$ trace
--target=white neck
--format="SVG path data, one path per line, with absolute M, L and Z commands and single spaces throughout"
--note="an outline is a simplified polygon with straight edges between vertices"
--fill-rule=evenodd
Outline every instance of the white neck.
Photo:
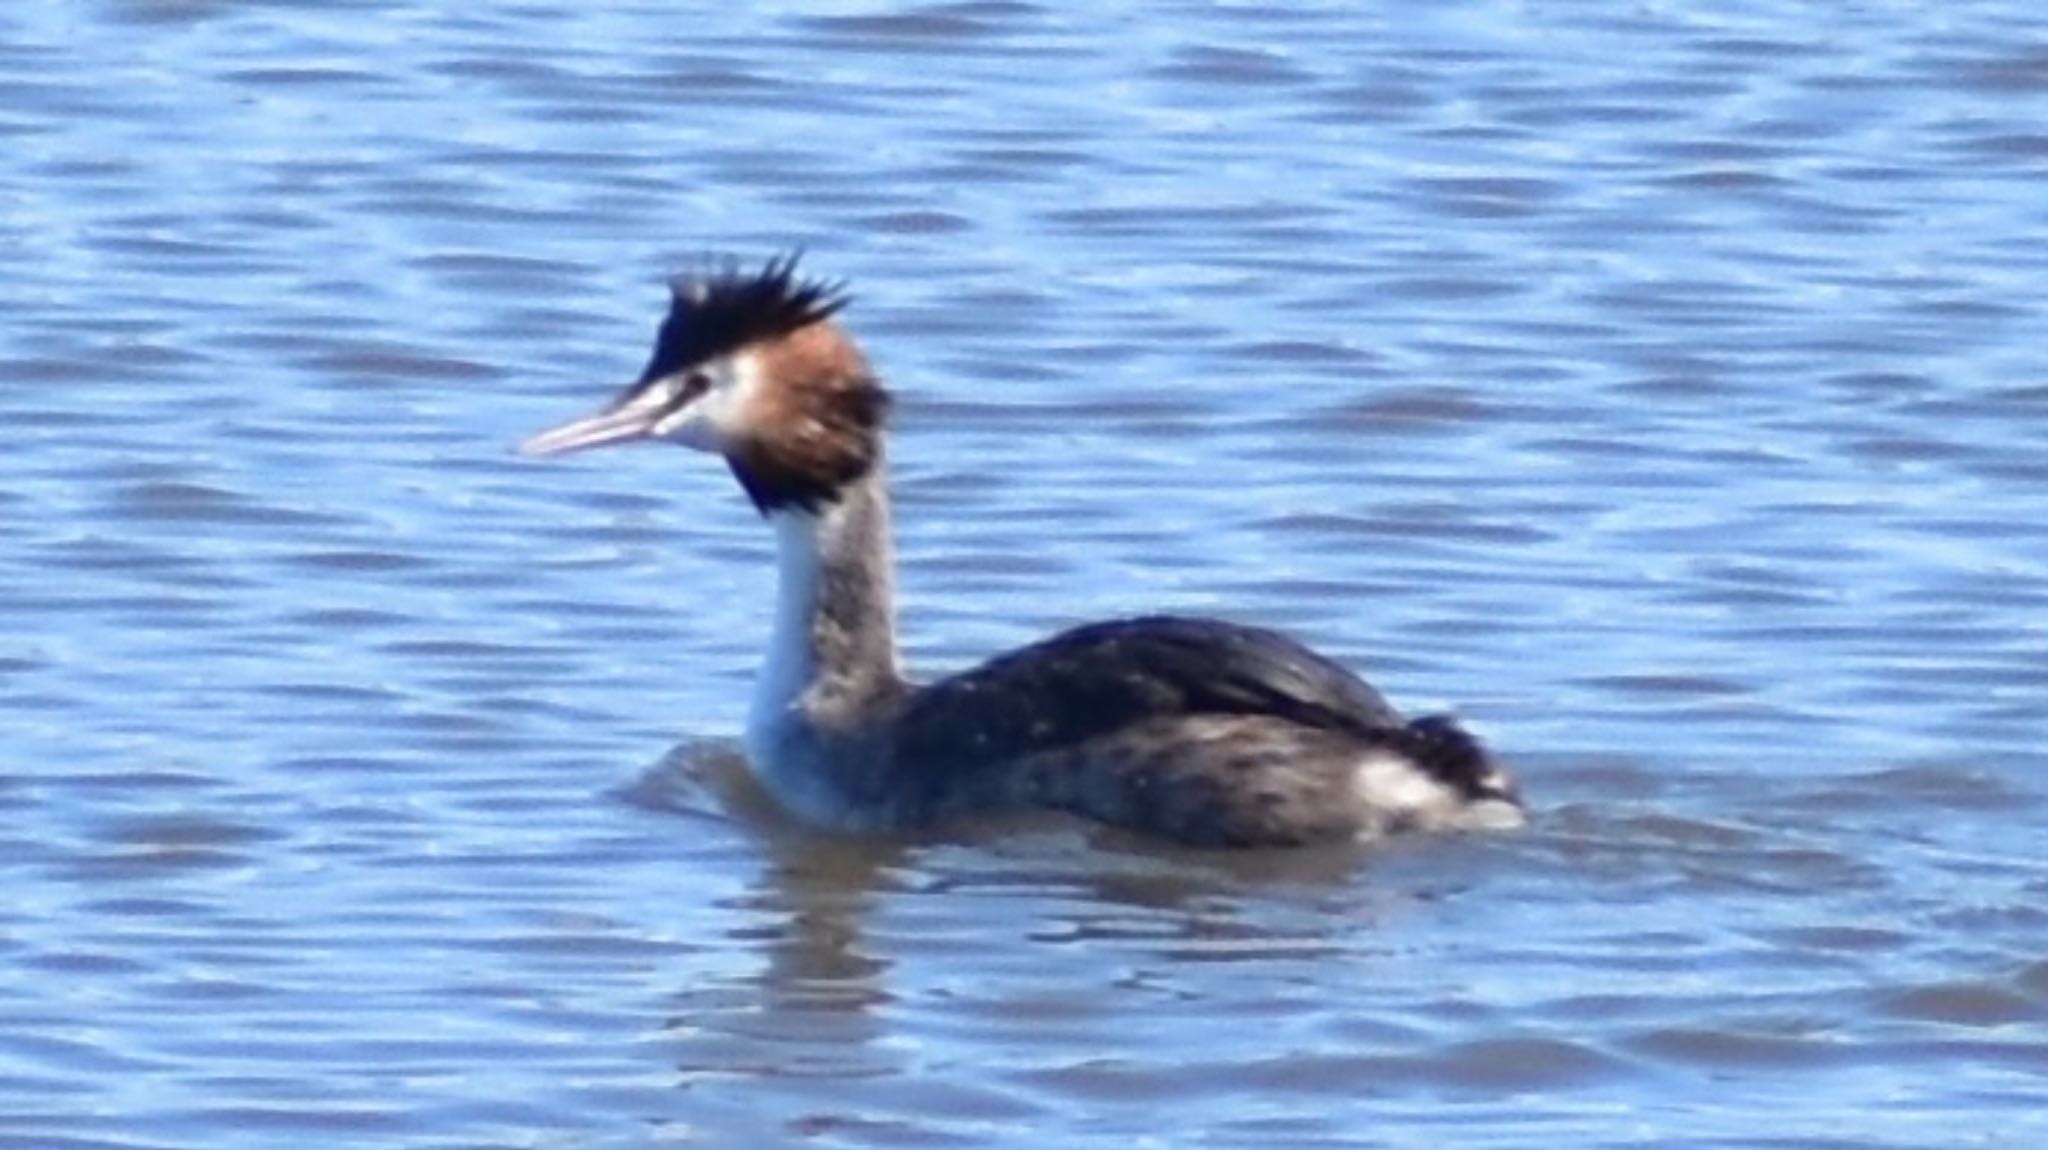
M 787 795 L 790 770 L 814 769 L 817 747 L 833 739 L 857 739 L 873 726 L 903 687 L 895 640 L 892 566 L 884 479 L 879 468 L 845 490 L 837 501 L 815 513 L 792 507 L 770 513 L 778 554 L 778 591 L 769 647 L 757 680 L 749 714 L 746 743 L 750 764 L 770 789 Z
M 768 518 L 775 535 L 777 562 L 777 591 L 768 647 L 757 674 L 749 711 L 747 740 L 750 757 L 761 758 L 765 748 L 758 745 L 793 713 L 815 672 L 816 660 L 811 643 L 810 626 L 820 586 L 820 517 L 798 508 L 775 512 Z

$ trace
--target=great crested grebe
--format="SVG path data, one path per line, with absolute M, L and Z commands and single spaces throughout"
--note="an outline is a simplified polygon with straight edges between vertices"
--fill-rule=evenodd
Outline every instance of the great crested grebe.
M 859 349 L 832 318 L 848 301 L 842 285 L 798 278 L 793 254 L 748 274 L 733 269 L 673 283 L 671 307 L 640 379 L 597 413 L 534 435 L 520 451 L 542 457 L 632 440 L 662 440 L 721 455 L 776 536 L 780 581 L 770 647 L 752 698 L 744 745 L 751 772 L 783 806 L 807 822 L 847 830 L 905 829 L 965 815 L 1052 808 L 1196 846 L 1256 847 L 1371 838 L 1407 830 L 1505 828 L 1524 821 L 1514 780 L 1450 717 L 1402 719 L 1377 691 L 1344 668 L 1275 632 L 1208 619 L 1155 616 L 1096 623 L 1066 631 L 930 685 L 911 685 L 898 662 L 883 434 L 890 399 Z

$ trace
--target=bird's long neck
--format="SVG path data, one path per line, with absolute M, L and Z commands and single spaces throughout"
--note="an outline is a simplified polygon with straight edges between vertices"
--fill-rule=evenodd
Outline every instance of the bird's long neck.
M 770 513 L 778 548 L 779 583 L 769 651 L 755 689 L 748 724 L 749 752 L 758 763 L 782 757 L 791 739 L 859 738 L 905 690 L 896 644 L 889 506 L 883 465 L 879 462 L 815 512 L 792 506 Z

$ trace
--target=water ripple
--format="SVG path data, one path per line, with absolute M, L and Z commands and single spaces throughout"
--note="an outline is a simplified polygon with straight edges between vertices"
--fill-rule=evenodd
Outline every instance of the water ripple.
M 1841 12 L 1824 30 L 1791 5 L 1528 13 L 1486 2 L 1383 17 L 1343 5 L 1078 11 L 1007 0 L 868 10 L 659 14 L 621 3 L 431 10 L 371 0 L 337 11 L 208 3 L 21 6 L 0 31 L 0 237 L 8 242 L 0 468 L 0 700 L 13 752 L 1 763 L 0 1144 L 42 1147 L 677 1144 L 1891 1146 L 2037 1142 L 2048 1004 L 2040 705 L 2048 579 L 2038 316 L 2048 305 L 2040 193 L 2048 26 L 2026 6 Z M 1457 709 L 1524 777 L 1537 814 L 1528 833 L 1246 858 L 1177 851 L 1047 818 L 886 841 L 822 839 L 782 816 L 748 779 L 734 747 L 766 612 L 767 540 L 714 461 L 652 449 L 540 467 L 509 446 L 635 375 L 670 273 L 799 244 L 860 293 L 849 318 L 900 399 L 896 467 L 907 658 L 932 675 L 1086 617 L 1170 608 L 1287 627 L 1374 676 L 1403 707 Z

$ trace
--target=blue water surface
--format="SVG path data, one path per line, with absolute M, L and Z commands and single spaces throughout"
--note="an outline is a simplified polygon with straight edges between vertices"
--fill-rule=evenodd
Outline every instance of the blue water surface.
M 2034 1147 L 2048 1137 L 2048 466 L 2039 447 L 2048 417 L 2048 17 L 2035 5 L 1170 4 L 452 5 L 100 1 L 9 6 L 0 27 L 0 873 L 0 1146 L 56 1150 L 317 1146 Z M 519 437 L 599 401 L 639 369 L 673 273 L 796 247 L 858 297 L 846 319 L 900 399 L 893 455 L 908 658 L 934 674 L 1085 618 L 1170 608 L 1283 627 L 1367 672 L 1404 708 L 1456 710 L 1522 774 L 1537 817 L 1525 833 L 1257 857 L 1194 856 L 1063 825 L 863 843 L 791 827 L 743 785 L 735 742 L 771 599 L 766 534 L 716 461 L 653 447 L 542 465 L 510 454 Z

